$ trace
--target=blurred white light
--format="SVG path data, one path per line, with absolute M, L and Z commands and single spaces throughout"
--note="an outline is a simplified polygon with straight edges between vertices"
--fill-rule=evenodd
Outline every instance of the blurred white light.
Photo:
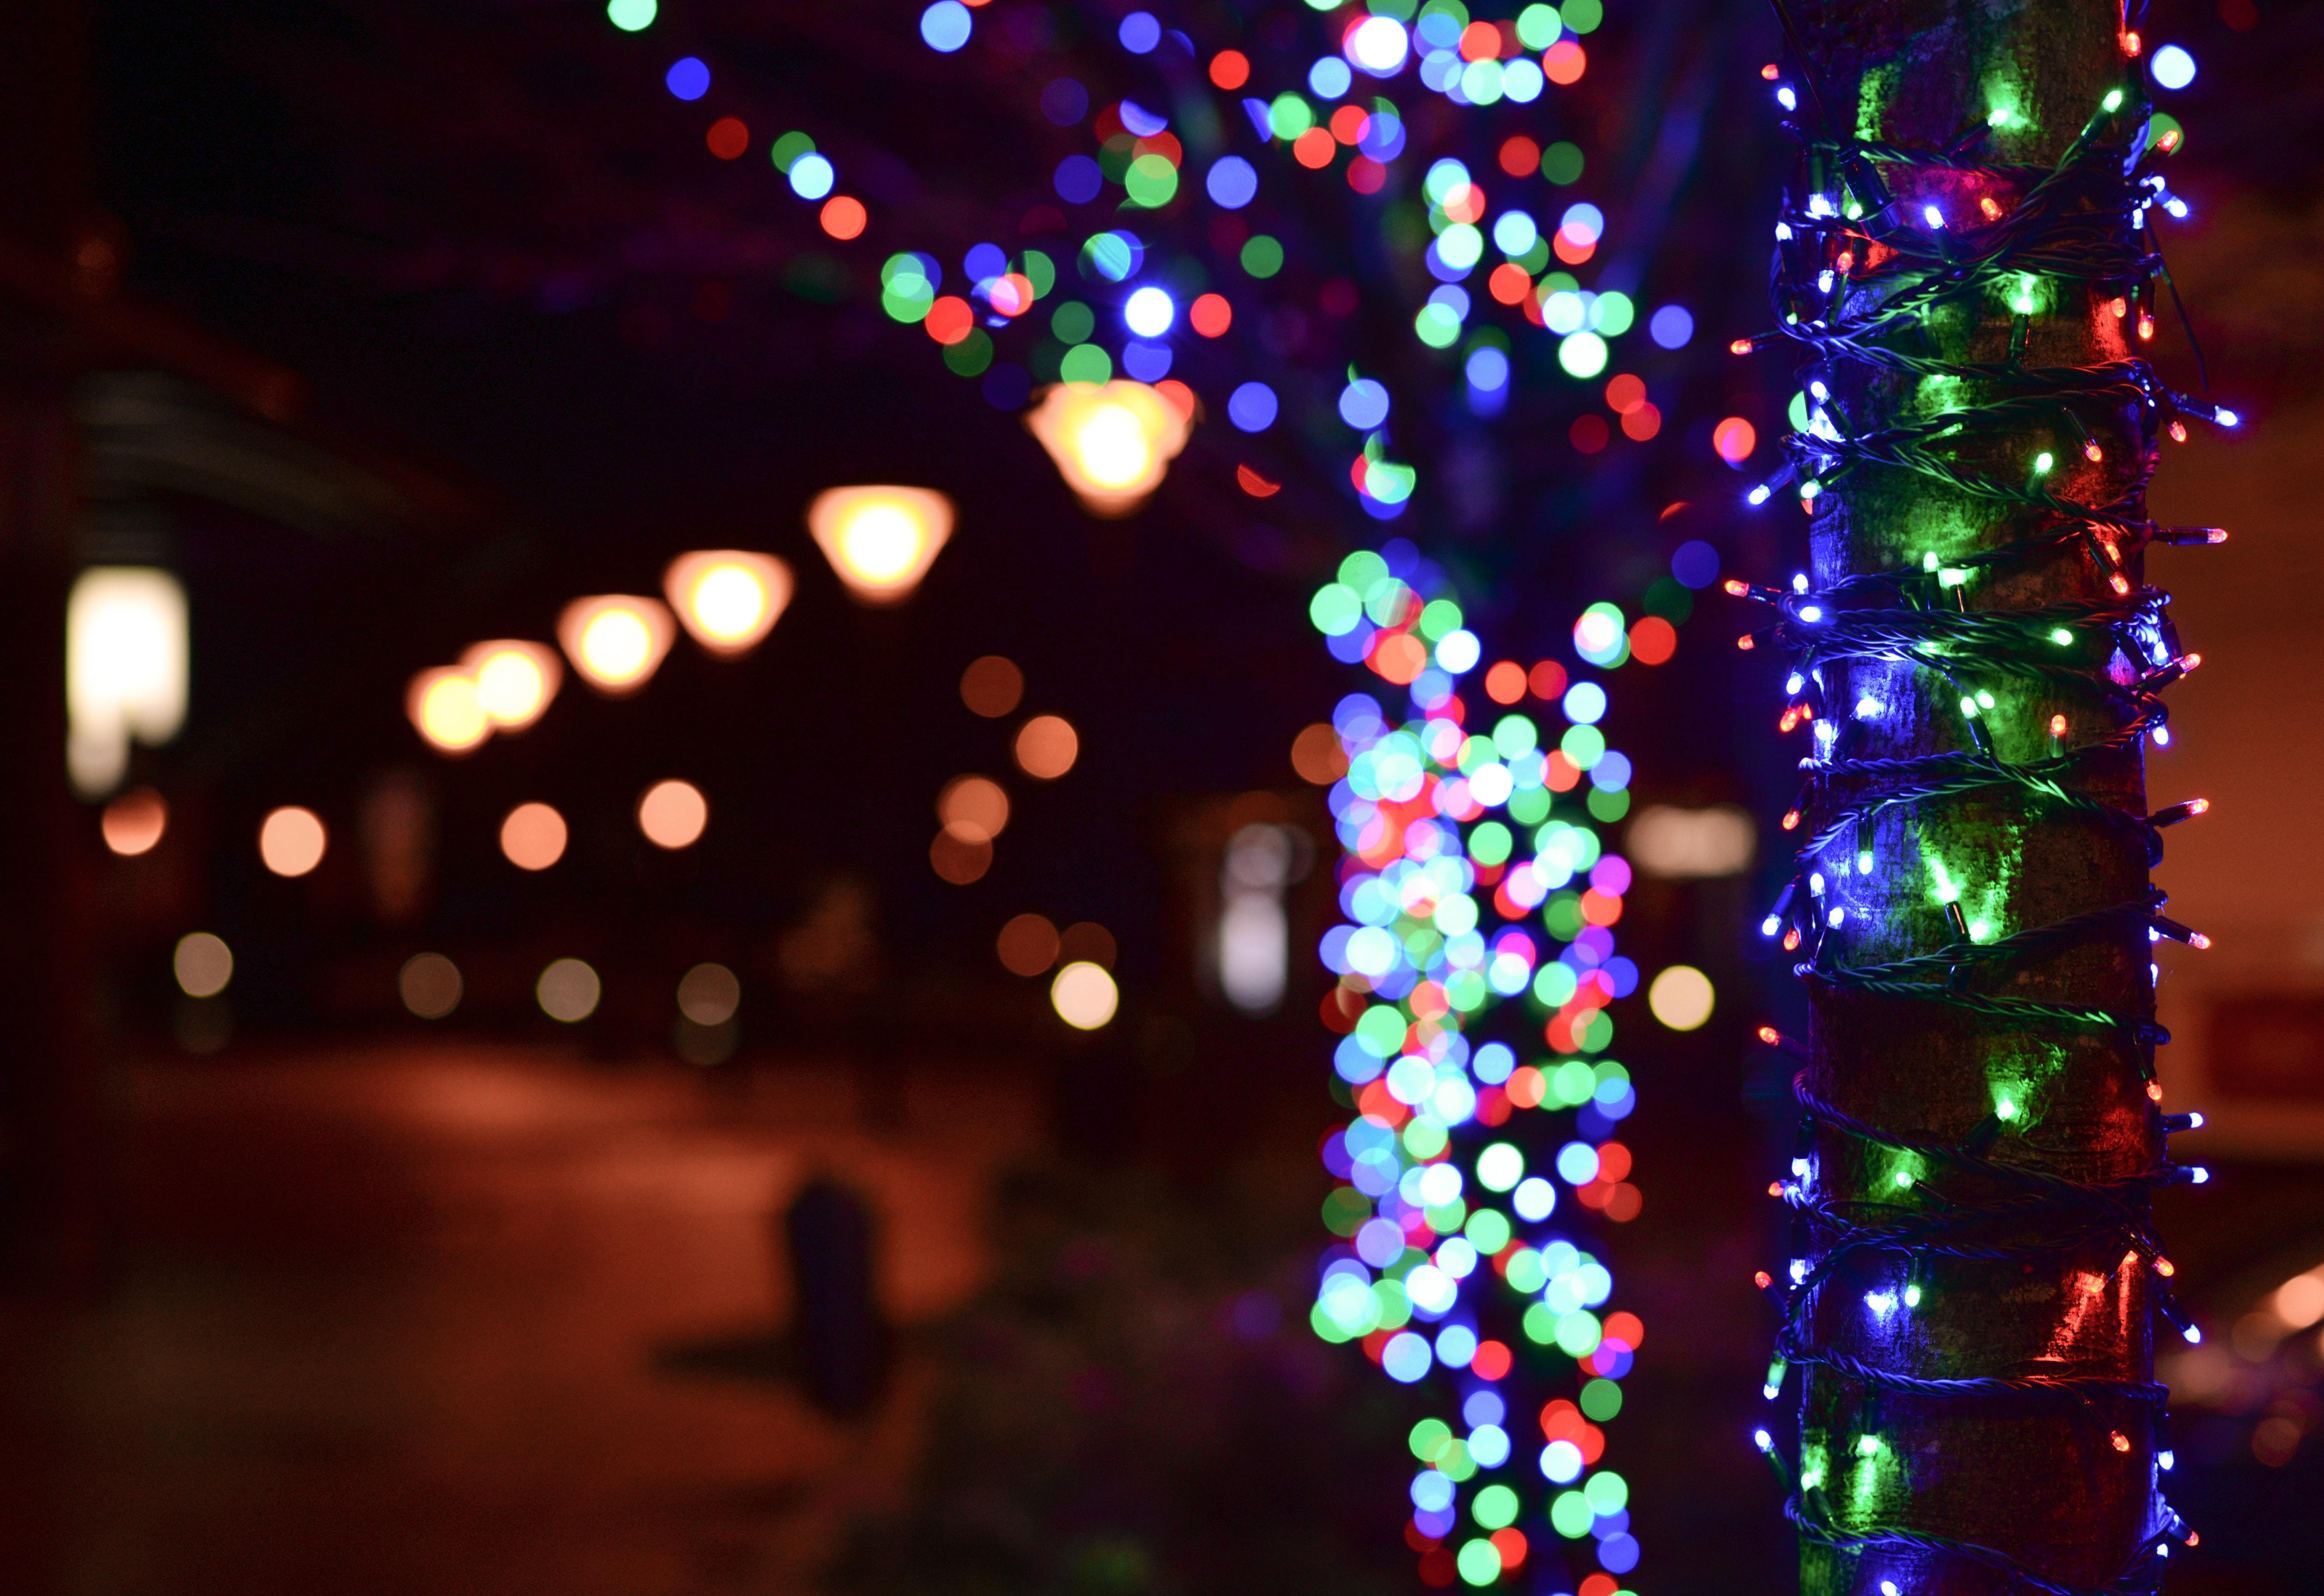
M 1236 831 L 1224 853 L 1221 873 L 1222 910 L 1217 928 L 1217 971 L 1221 990 L 1233 1007 L 1248 1014 L 1265 1014 L 1278 1006 L 1286 988 L 1289 957 L 1288 923 L 1284 902 L 1285 890 L 1297 870 L 1298 845 L 1289 827 L 1253 823 Z
M 168 742 L 181 728 L 186 712 L 189 665 L 187 599 L 176 576 L 156 567 L 92 567 L 75 580 L 67 605 L 68 772 L 75 790 L 89 799 L 108 794 L 126 774 L 131 737 L 151 745 Z
M 1124 308 L 1124 319 L 1130 331 L 1142 337 L 1158 337 L 1168 330 L 1175 319 L 1175 306 L 1167 291 L 1158 287 L 1148 286 L 1134 291 Z
M 1408 53 L 1408 36 L 1403 23 L 1392 16 L 1374 15 L 1364 20 L 1347 35 L 1344 51 L 1351 63 L 1376 78 L 1391 76 L 1402 68 Z
M 2181 47 L 2174 44 L 2164 46 L 2155 51 L 2151 63 L 2152 76 L 2158 86 L 2168 90 L 2182 89 L 2193 81 L 2197 74 L 2197 65 L 2192 55 Z
M 1078 1029 L 1090 1030 L 1102 1028 L 1112 1019 L 1118 1007 L 1119 994 L 1113 977 L 1102 966 L 1092 962 L 1074 962 L 1061 969 L 1052 983 L 1051 1000 L 1056 1011 L 1067 1024 Z

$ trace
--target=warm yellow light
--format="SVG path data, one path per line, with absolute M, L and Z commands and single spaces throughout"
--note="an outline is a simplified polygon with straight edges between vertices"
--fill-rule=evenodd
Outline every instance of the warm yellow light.
M 637 595 L 608 595 L 575 599 L 561 613 L 558 628 L 558 643 L 578 673 L 596 690 L 610 697 L 622 697 L 639 690 L 654 674 L 674 639 L 676 628 L 669 611 L 659 600 Z
M 664 577 L 664 591 L 680 623 L 696 641 L 715 654 L 732 657 L 747 651 L 765 637 L 786 609 L 794 590 L 791 572 L 785 563 L 769 556 L 740 550 L 706 550 L 686 553 L 671 563 Z
M 1051 999 L 1054 1009 L 1067 1024 L 1078 1029 L 1090 1030 L 1102 1027 L 1113 1018 L 1119 1003 L 1118 989 L 1112 977 L 1102 966 L 1088 961 L 1066 964 L 1052 982 Z
M 465 671 L 439 667 L 414 676 L 406 693 L 407 717 L 426 741 L 442 752 L 463 753 L 483 744 L 493 729 L 475 678 Z
M 859 602 L 875 605 L 899 603 L 909 597 L 951 535 L 954 515 L 951 502 L 942 494 L 923 489 L 889 485 L 828 489 L 815 499 L 807 512 L 810 531 L 835 571 Z
M 83 570 L 73 585 L 66 607 L 66 692 L 69 724 L 67 754 L 69 774 L 76 790 L 88 798 L 104 796 L 126 774 L 132 736 L 150 745 L 166 743 L 180 730 L 186 713 L 188 674 L 188 610 L 185 591 L 172 573 L 157 567 L 97 567 Z
M 511 731 L 523 730 L 543 715 L 561 686 L 562 665 L 556 653 L 544 645 L 521 640 L 497 640 L 475 644 L 462 656 L 458 668 L 475 681 L 481 708 L 494 727 Z
M 1697 1029 L 1708 1020 L 1715 1005 L 1714 985 L 1702 971 L 1680 964 L 1665 968 L 1654 978 L 1648 988 L 1648 1006 L 1655 1019 L 1670 1029 L 1683 1031 Z
M 1027 417 L 1027 423 L 1085 508 L 1095 515 L 1112 519 L 1134 512 L 1161 483 L 1168 466 L 1186 443 L 1189 419 L 1155 388 L 1122 378 L 1099 385 L 1066 383 L 1051 386 Z

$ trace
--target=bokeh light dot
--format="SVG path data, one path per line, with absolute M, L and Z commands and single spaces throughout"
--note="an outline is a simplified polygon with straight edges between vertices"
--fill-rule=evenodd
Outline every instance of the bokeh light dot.
M 1141 337 L 1149 338 L 1158 337 L 1167 331 L 1176 319 L 1176 308 L 1167 291 L 1151 285 L 1137 289 L 1130 297 L 1124 307 L 1124 320 L 1130 331 Z
M 653 784 L 640 799 L 635 815 L 641 831 L 651 844 L 667 850 L 685 849 L 699 839 L 707 826 L 707 803 L 699 789 L 682 780 L 670 779 Z
M 136 856 L 149 852 L 163 839 L 168 825 L 168 807 L 161 795 L 149 788 L 138 788 L 119 796 L 107 804 L 101 816 L 101 834 L 109 851 L 119 856 Z
M 1222 157 L 1213 164 L 1205 179 L 1205 190 L 1213 202 L 1226 209 L 1239 209 L 1248 205 L 1256 196 L 1258 180 L 1255 168 L 1243 157 L 1230 154 Z
M 1014 751 L 1018 764 L 1028 774 L 1041 780 L 1055 780 L 1069 772 L 1078 758 L 1078 736 L 1072 725 L 1062 717 L 1046 714 L 1027 721 L 1015 738 Z
M 535 998 L 542 1011 L 551 1019 L 566 1024 L 578 1023 L 595 1012 L 602 996 L 602 984 L 597 973 L 588 964 L 577 958 L 567 957 L 557 959 L 545 967 L 536 983 Z
M 826 234 L 836 240 L 848 241 L 860 236 L 865 229 L 868 220 L 867 210 L 861 201 L 850 196 L 835 196 L 825 203 L 819 217 L 820 225 Z
M 1149 54 L 1159 43 L 1162 32 L 1160 23 L 1152 14 L 1138 10 L 1124 17 L 1118 30 L 1118 37 L 1124 49 L 1135 54 Z
M 1100 1029 L 1112 1019 L 1119 1004 L 1119 990 L 1111 974 L 1099 964 L 1077 960 L 1064 966 L 1053 981 L 1050 992 L 1052 1006 L 1062 1019 L 1076 1029 L 1090 1030 Z
M 1648 324 L 1649 335 L 1657 346 L 1672 351 L 1683 346 L 1692 339 L 1694 327 L 1693 317 L 1684 307 L 1674 304 L 1662 306 L 1653 313 Z
M 274 875 L 296 878 L 311 872 L 321 862 L 327 851 L 327 836 L 323 822 L 313 811 L 295 805 L 272 809 L 265 817 L 260 831 L 259 848 L 263 863 Z
M 2174 91 L 2187 88 L 2197 76 L 2197 65 L 2191 54 L 2181 46 L 2171 44 L 2157 50 L 2152 59 L 2150 69 L 2154 81 L 2161 88 Z
M 1655 977 L 1648 989 L 1648 1005 L 1655 1019 L 1669 1029 L 1688 1032 L 1702 1026 L 1711 1015 L 1715 999 L 1714 987 L 1707 975 L 1692 966 L 1679 964 L 1665 968 Z
M 1748 420 L 1739 417 L 1729 417 L 1719 422 L 1712 433 L 1712 446 L 1715 453 L 1729 465 L 1738 466 L 1748 461 L 1756 449 L 1757 439 L 1756 429 Z
M 561 814 L 549 804 L 534 801 L 518 805 L 504 817 L 500 833 L 500 844 L 504 856 L 514 865 L 529 872 L 544 871 L 561 860 L 568 842 L 568 829 Z
M 440 954 L 424 951 L 408 959 L 398 973 L 398 994 L 406 1010 L 417 1018 L 432 1020 L 447 1017 L 457 1006 L 464 993 L 464 980 L 453 961 Z
M 1249 382 L 1237 387 L 1229 399 L 1228 412 L 1231 422 L 1240 430 L 1250 433 L 1263 431 L 1274 422 L 1277 415 L 1278 401 L 1273 390 L 1263 383 Z
M 788 173 L 788 182 L 795 194 L 806 200 L 820 200 L 830 193 L 835 182 L 835 171 L 829 160 L 821 154 L 811 152 L 801 155 L 792 161 Z
M 919 27 L 922 38 L 929 47 L 942 53 L 956 52 L 968 42 L 973 25 L 971 12 L 958 0 L 936 0 L 922 13 Z
M 195 932 L 180 938 L 172 953 L 172 973 L 178 985 L 186 995 L 198 999 L 216 996 L 230 983 L 235 964 L 228 944 L 213 933 Z

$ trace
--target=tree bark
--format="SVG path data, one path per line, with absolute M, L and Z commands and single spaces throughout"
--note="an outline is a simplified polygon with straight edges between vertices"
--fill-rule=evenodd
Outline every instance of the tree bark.
M 1903 1249 L 1853 1251 L 1812 1287 L 1798 1313 L 1804 1343 L 1798 1477 L 1804 1508 L 1856 1548 L 1803 1539 L 1803 1592 L 1966 1596 L 2021 1588 L 1991 1562 L 1910 1536 L 1989 1548 L 2074 1589 L 2114 1589 L 2154 1530 L 2155 1407 L 2107 1391 L 2084 1398 L 2014 1391 L 1908 1389 L 1878 1375 L 1929 1381 L 2058 1377 L 2133 1386 L 2153 1380 L 2151 1263 L 2102 1229 L 2080 1241 L 1979 1259 Z M 1986 126 L 1973 171 L 1901 161 L 1876 168 L 1914 226 L 1933 204 L 1955 239 L 2015 206 L 2080 136 L 2108 91 L 2131 82 L 2113 0 L 1803 0 L 1794 17 L 1813 88 L 1802 84 L 1801 121 L 1831 138 L 1941 151 Z M 2148 1046 L 2128 1029 L 2020 1021 L 1812 976 L 1813 1025 L 1804 1084 L 1823 1104 L 1902 1139 L 1978 1148 L 1993 1162 L 2087 1182 L 2138 1181 L 2163 1156 Z M 1863 966 L 2010 936 L 2145 899 L 2146 839 L 2105 816 L 1990 788 L 1894 804 L 1809 862 L 1827 878 L 1824 895 L 1801 894 L 1804 960 Z M 1991 613 L 2118 603 L 2115 565 L 2087 538 L 2044 543 L 2025 557 L 1978 567 L 1971 557 L 2056 529 L 2052 512 L 1964 491 L 1921 471 L 1864 461 L 1824 484 L 1810 525 L 1814 594 L 1927 563 L 1971 575 L 1902 589 L 1902 604 Z M 1811 789 L 1801 836 L 1896 785 L 1859 764 L 1977 752 L 1976 722 L 1999 759 L 2022 764 L 2117 734 L 2124 721 L 2098 682 L 1994 673 L 1860 658 L 1822 665 L 1812 736 L 1841 735 L 1841 765 Z M 2133 355 L 2135 318 L 2117 315 L 2113 289 L 2057 274 L 2029 317 L 1992 291 L 1948 300 L 1879 344 L 1949 364 L 2085 368 Z M 2093 462 L 2061 405 L 1940 446 L 1963 473 L 2024 481 L 2037 450 L 2055 456 L 2045 484 L 2061 498 L 2095 506 L 2128 497 L 2125 521 L 2140 521 L 2153 412 L 2121 398 L 2076 407 L 2101 456 Z M 1889 1222 L 2006 1194 L 1977 1171 L 1816 1120 L 1803 1137 L 1801 1205 Z M 2117 916 L 1956 983 L 1983 995 L 2152 1018 L 2145 921 Z M 1839 434 L 1852 438 L 2007 396 L 2010 384 L 1914 374 L 1843 356 L 1813 365 Z M 2145 814 L 2139 738 L 2061 774 L 2064 788 L 2134 816 Z M 2114 642 L 2084 635 L 2066 653 L 2095 673 L 2107 667 Z M 1896 291 L 1895 279 L 1849 289 L 1840 303 L 1856 315 Z M 1810 161 L 1808 189 L 1840 192 L 1843 163 Z M 2122 541 L 2119 570 L 2137 590 L 2143 539 Z M 2098 135 L 2119 151 L 2137 129 L 2132 114 Z M 1983 715 L 1963 715 L 1963 693 L 1992 692 Z M 2144 1188 L 2127 1199 L 2143 1222 Z M 1803 1240 L 1812 1265 L 1825 1241 Z

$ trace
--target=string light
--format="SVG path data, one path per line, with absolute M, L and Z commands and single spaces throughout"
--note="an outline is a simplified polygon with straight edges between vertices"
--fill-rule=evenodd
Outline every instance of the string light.
M 2137 357 L 2063 368 L 2024 362 L 2027 327 L 2045 293 L 2079 288 L 2152 337 L 2151 296 L 2160 258 L 2141 250 L 2134 219 L 2163 149 L 2144 151 L 2125 173 L 2115 88 L 2051 171 L 1983 164 L 1970 138 L 1941 152 L 1854 138 L 1806 138 L 1812 191 L 1785 212 L 1773 291 L 1781 334 L 1806 346 L 1819 373 L 1872 371 L 1984 397 L 1842 431 L 1821 412 L 1786 439 L 1787 471 L 1748 494 L 1756 505 L 1794 478 L 1840 491 L 1873 469 L 1908 474 L 2024 519 L 2034 529 L 1996 548 L 1775 591 L 1729 582 L 1727 591 L 1772 605 L 1779 618 L 1762 632 L 1797 659 L 1785 718 L 1816 715 L 1826 678 L 1890 684 L 1857 700 L 1858 717 L 1805 762 L 1809 789 L 1791 816 L 1810 815 L 1792 882 L 1761 928 L 1802 953 L 1797 973 L 1822 992 L 1930 1006 L 2014 1029 L 2092 1035 L 2126 1043 L 2158 1104 L 2152 1053 L 2166 1038 L 2151 1010 L 2026 995 L 2015 973 L 2071 948 L 2114 946 L 2140 932 L 2203 946 L 2202 935 L 2167 918 L 2159 890 L 2031 927 L 1995 924 L 2002 887 L 1970 882 L 1987 912 L 1972 917 L 1924 819 L 1949 804 L 2011 802 L 2029 814 L 2086 820 L 2147 865 L 2161 856 L 2161 828 L 2203 811 L 2200 798 L 2149 816 L 2094 795 L 2092 774 L 2168 733 L 2160 693 L 2196 662 L 2179 650 L 2161 592 L 2132 584 L 2123 555 L 2149 542 L 2210 541 L 2153 524 L 2143 507 L 2161 430 L 2183 438 L 2189 414 L 2234 426 L 2236 416 L 2172 391 Z M 1881 1396 L 2052 1405 L 2098 1419 L 2110 1451 L 2135 1453 L 2132 1435 L 2159 1433 L 2164 1387 L 2073 1369 L 1922 1376 L 1888 1356 L 1849 1351 L 1817 1305 L 1821 1289 L 1902 1259 L 1909 1283 L 1862 1295 L 1876 1319 L 1922 1305 L 1918 1271 L 1930 1260 L 2054 1259 L 2104 1241 L 2143 1282 L 2083 1273 L 2081 1292 L 2143 1295 L 2192 1342 L 2201 1335 L 2177 1307 L 2146 1201 L 2156 1185 L 2209 1178 L 2160 1153 L 2152 1167 L 2105 1179 L 2075 1179 L 1996 1152 L 1999 1140 L 2034 1135 L 2042 1102 L 2032 1082 L 1997 1090 L 1982 1121 L 1962 1137 L 1900 1131 L 1848 1112 L 1821 1095 L 1804 1069 L 1793 1083 L 1802 1114 L 1796 1179 L 1778 1188 L 1794 1212 L 1794 1259 L 1766 1391 L 1772 1400 L 1792 1365 L 1825 1370 L 1877 1415 Z M 1978 1578 L 2072 1596 L 2095 1596 L 1993 1546 L 1878 1518 L 1882 1492 L 1854 1483 L 1843 1503 L 1824 1495 L 1820 1433 L 1803 1428 L 1802 1470 L 1786 1510 L 1808 1542 L 1845 1554 L 1889 1552 L 1981 1566 Z M 1848 917 L 1818 863 L 1840 848 L 1865 872 L 1890 835 L 1916 839 L 1946 936 L 1930 951 L 1850 956 L 1855 947 L 1910 946 L 1893 893 Z M 1886 212 L 1895 171 L 2017 195 L 2012 207 L 1982 201 L 1983 226 L 1953 237 L 1934 204 L 1918 211 L 1929 232 L 1840 221 L 1822 188 L 1837 179 L 1858 216 Z M 1917 678 L 1959 712 L 1965 749 L 1886 758 L 1864 747 L 1869 720 Z M 1969 587 L 2061 555 L 2088 557 L 2113 600 L 1971 609 Z M 2006 359 L 1970 364 L 1930 355 L 1921 322 L 1996 291 L 2015 315 Z M 2056 483 L 2048 436 L 2071 434 L 2092 466 L 2108 457 L 2085 416 L 2116 425 L 2127 414 L 2138 430 L 2125 484 Z M 2046 711 L 2046 757 L 2006 758 L 2030 696 L 2069 694 L 2113 712 L 2107 729 L 2070 743 L 2067 715 Z M 1823 1190 L 1811 1151 L 1838 1139 L 1889 1170 L 1882 1203 Z M 2152 1589 L 2155 1562 L 2193 1535 L 2158 1496 L 2146 1535 L 2107 1593 Z M 1874 241 L 1884 256 L 1845 305 L 1831 302 L 1828 263 Z M 1985 467 L 1983 446 L 2032 433 L 2031 469 L 2015 480 Z M 1849 1448 L 1870 1468 L 1886 1446 L 1876 1426 Z M 2104 661 L 2135 660 L 2133 680 L 2116 683 Z M 2190 1121 L 2156 1113 L 2163 1135 Z M 1754 1440 L 1784 1470 L 1764 1429 Z
M 1340 977 L 1323 1010 L 1340 1040 L 1333 1064 L 1356 1116 L 1325 1143 L 1324 1163 L 1342 1183 L 1324 1203 L 1325 1223 L 1345 1241 L 1329 1250 L 1310 1323 L 1327 1342 L 1357 1341 L 1393 1380 L 1457 1386 L 1460 1419 L 1427 1418 L 1412 1432 L 1414 1512 L 1406 1530 L 1427 1583 L 1493 1583 L 1527 1554 L 1512 1491 L 1494 1476 L 1518 1456 L 1511 1415 L 1539 1415 L 1538 1473 L 1552 1483 L 1550 1525 L 1565 1538 L 1593 1543 L 1603 1579 L 1627 1574 L 1638 1560 L 1622 1477 L 1600 1464 L 1645 1327 L 1634 1314 L 1606 1310 L 1615 1285 L 1589 1227 L 1636 1217 L 1641 1201 L 1618 1126 L 1637 1102 L 1628 1069 L 1605 1056 L 1614 1032 L 1606 1004 L 1637 989 L 1640 973 L 1613 947 L 1629 864 L 1604 849 L 1597 828 L 1628 814 L 1629 764 L 1599 733 L 1605 687 L 1551 666 L 1494 665 L 1482 689 L 1462 682 L 1482 655 L 1442 573 L 1401 540 L 1347 558 L 1309 611 L 1336 659 L 1363 665 L 1406 700 L 1397 712 L 1369 692 L 1344 697 L 1332 717 L 1346 770 L 1331 789 L 1345 921 L 1323 938 L 1323 962 Z M 1707 977 L 1676 966 L 1659 979 L 1677 1025 L 1700 1024 L 1711 1001 Z M 1616 663 L 1620 616 L 1600 604 L 1575 626 L 1576 654 Z M 1563 1394 L 1540 1388 L 1536 1348 L 1554 1348 L 1579 1365 Z M 1450 1547 L 1464 1517 L 1501 1537 Z M 1554 712 L 1568 724 L 1553 745 L 1543 722 Z M 1542 1017 L 1537 1031 L 1518 1018 L 1522 1002 Z M 1563 1131 L 1536 1116 L 1572 1113 Z
M 878 608 L 904 602 L 915 591 L 952 533 L 954 510 L 949 498 L 930 490 L 896 485 L 869 485 L 825 489 L 810 503 L 807 516 L 811 535 L 856 602 Z

